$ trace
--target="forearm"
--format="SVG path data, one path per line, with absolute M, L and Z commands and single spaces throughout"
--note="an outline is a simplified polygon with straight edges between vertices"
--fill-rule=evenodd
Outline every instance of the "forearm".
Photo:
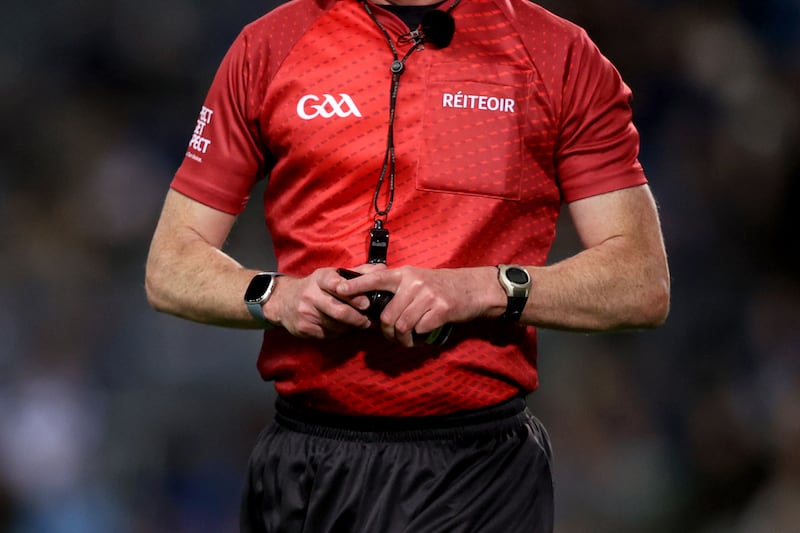
M 145 285 L 148 301 L 156 310 L 199 322 L 224 326 L 250 328 L 261 327 L 257 321 L 251 317 L 243 301 L 245 289 L 257 271 L 247 269 L 220 250 L 235 220 L 234 216 L 213 210 L 171 190 L 166 199 L 162 214 L 152 240 L 146 267 Z
M 232 258 L 199 238 L 195 238 L 183 243 L 180 247 L 167 252 L 151 253 L 148 260 L 146 276 L 146 290 L 149 302 L 156 310 L 199 322 L 230 327 L 253 328 L 262 327 L 252 318 L 243 302 L 242 297 L 249 282 L 258 271 L 246 269 Z
M 644 254 L 623 237 L 615 237 L 552 266 L 527 268 L 533 280 L 532 292 L 522 318 L 523 322 L 541 327 L 580 331 L 602 331 L 620 329 L 656 327 L 665 321 L 669 306 L 669 276 L 661 257 Z
M 533 289 L 522 319 L 527 323 L 544 327 L 582 331 L 601 331 L 618 329 L 656 327 L 664 321 L 668 312 L 670 284 L 667 260 L 655 203 L 647 186 L 639 186 L 581 200 L 569 205 L 571 216 L 584 247 L 584 251 L 553 265 L 529 269 L 533 282 Z

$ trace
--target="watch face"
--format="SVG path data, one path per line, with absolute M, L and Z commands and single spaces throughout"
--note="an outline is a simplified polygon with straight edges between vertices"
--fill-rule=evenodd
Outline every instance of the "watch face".
M 246 291 L 244 298 L 245 302 L 257 302 L 263 298 L 273 279 L 272 275 L 266 274 L 262 274 L 254 277 L 251 282 Z
M 524 285 L 528 283 L 530 278 L 527 272 L 523 269 L 513 267 L 506 270 L 505 274 L 508 280 L 516 284 L 520 285 Z

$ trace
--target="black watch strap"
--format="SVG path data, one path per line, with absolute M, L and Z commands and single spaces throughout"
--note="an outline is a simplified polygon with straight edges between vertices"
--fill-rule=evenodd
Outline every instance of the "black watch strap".
M 514 322 L 519 321 L 527 303 L 532 283 L 530 276 L 524 268 L 518 265 L 504 265 L 502 264 L 498 266 L 498 279 L 501 285 L 506 292 L 507 296 L 507 306 L 505 311 L 500 318 L 504 320 Z
M 523 311 L 527 302 L 527 297 L 508 297 L 508 303 L 505 311 L 500 318 L 507 321 L 516 322 L 520 320 Z

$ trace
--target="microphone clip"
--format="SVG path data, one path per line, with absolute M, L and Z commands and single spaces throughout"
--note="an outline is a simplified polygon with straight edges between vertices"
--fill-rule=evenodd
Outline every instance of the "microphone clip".
M 419 49 L 424 49 L 424 41 L 425 37 L 422 31 L 422 27 L 410 31 L 402 35 L 398 39 L 398 44 L 404 44 L 411 43 Z
M 424 44 L 429 43 L 434 47 L 438 49 L 443 49 L 450 45 L 455 32 L 455 21 L 453 17 L 449 12 L 436 9 L 428 10 L 422 17 L 422 20 L 418 28 L 400 36 L 398 39 L 398 44 L 403 44 L 412 43 L 419 49 L 424 49 Z

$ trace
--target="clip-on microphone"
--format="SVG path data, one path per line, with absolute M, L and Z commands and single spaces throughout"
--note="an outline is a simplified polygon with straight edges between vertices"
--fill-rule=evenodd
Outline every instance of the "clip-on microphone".
M 440 49 L 448 46 L 452 41 L 455 31 L 455 22 L 453 17 L 449 12 L 433 9 L 428 11 L 422 16 L 420 42 L 427 42 Z
M 404 43 L 413 42 L 415 46 L 419 46 L 428 43 L 439 49 L 447 47 L 451 42 L 455 32 L 455 22 L 453 17 L 449 12 L 433 9 L 424 13 L 421 20 L 419 27 L 401 36 L 398 40 L 399 43 Z

